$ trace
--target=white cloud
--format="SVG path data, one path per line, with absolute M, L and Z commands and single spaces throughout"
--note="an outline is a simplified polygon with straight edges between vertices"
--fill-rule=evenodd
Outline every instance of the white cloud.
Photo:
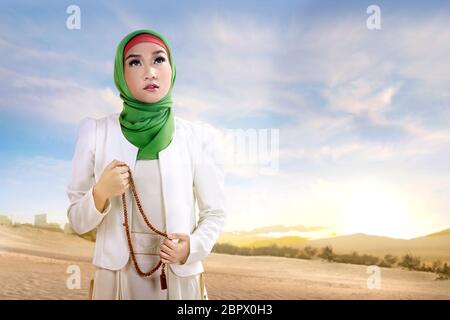
M 326 89 L 324 94 L 331 108 L 357 115 L 366 114 L 373 119 L 377 119 L 381 113 L 386 112 L 391 103 L 392 98 L 398 91 L 400 86 L 396 85 L 378 84 L 370 83 L 362 79 L 358 79 L 350 82 L 341 84 L 335 88 L 330 88 Z
M 22 60 L 28 59 L 40 64 L 49 62 L 68 63 L 72 64 L 78 68 L 83 67 L 92 72 L 94 71 L 106 74 L 110 74 L 113 67 L 113 62 L 98 61 L 93 59 L 92 57 L 84 58 L 72 52 L 56 52 L 48 50 L 37 49 L 32 47 L 27 47 L 21 46 L 1 38 L 0 39 L 0 48 L 5 52 L 9 49 L 8 58 L 15 60 L 18 58 Z
M 188 93 L 203 105 L 208 106 L 209 114 L 219 118 L 225 116 L 231 118 L 236 118 L 251 114 L 256 114 L 269 111 L 282 114 L 292 112 L 292 106 L 278 105 L 274 102 L 280 94 L 279 80 L 283 80 L 277 65 L 277 54 L 284 50 L 282 43 L 272 25 L 267 24 L 250 16 L 233 14 L 228 20 L 226 15 L 213 15 L 197 17 L 187 21 L 186 27 L 178 31 L 179 46 L 183 46 L 183 55 L 176 56 L 179 67 L 179 75 L 183 82 L 176 84 L 179 88 L 178 95 L 182 95 Z M 197 109 L 197 104 L 192 104 L 191 109 Z
M 3 84 L 5 91 L 9 90 L 18 94 L 9 98 L 5 98 L 0 105 L 0 108 L 10 109 L 13 105 L 16 111 L 31 114 L 35 113 L 45 117 L 52 121 L 76 124 L 83 118 L 87 116 L 98 118 L 121 110 L 122 103 L 119 97 L 108 87 L 102 88 L 93 88 L 82 85 L 72 80 L 33 76 L 18 73 L 4 68 L 0 68 L 0 74 L 9 81 Z

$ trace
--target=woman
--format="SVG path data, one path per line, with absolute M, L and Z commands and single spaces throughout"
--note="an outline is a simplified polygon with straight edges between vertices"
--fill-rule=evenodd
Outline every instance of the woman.
M 224 188 L 224 171 L 220 162 L 222 149 L 220 135 L 213 127 L 199 123 L 193 123 L 173 115 L 171 93 L 176 77 L 176 69 L 172 53 L 165 39 L 155 31 L 143 29 L 130 33 L 118 45 L 115 58 L 114 79 L 123 103 L 123 111 L 99 119 L 85 118 L 81 122 L 77 144 L 73 158 L 72 177 L 67 189 L 70 204 L 67 211 L 68 218 L 74 231 L 81 235 L 96 228 L 97 232 L 93 263 L 96 267 L 92 295 L 92 299 L 208 299 L 204 284 L 202 260 L 210 253 L 226 222 Z M 149 276 L 142 275 L 158 265 L 160 259 L 167 272 L 155 272 Z M 140 204 L 136 201 L 131 190 L 134 185 Z M 199 209 L 199 220 L 196 224 L 195 202 Z M 142 213 L 156 229 L 150 229 Z

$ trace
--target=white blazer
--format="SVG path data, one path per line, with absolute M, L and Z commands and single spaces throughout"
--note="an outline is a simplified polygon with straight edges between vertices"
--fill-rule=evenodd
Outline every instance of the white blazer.
M 167 265 L 179 276 L 190 276 L 204 271 L 202 260 L 210 253 L 226 222 L 223 157 L 223 140 L 218 130 L 207 124 L 188 121 L 174 116 L 175 130 L 174 137 L 169 145 L 159 153 L 159 160 L 167 233 L 184 233 L 190 235 L 190 253 L 185 264 L 175 263 Z M 67 187 L 67 194 L 70 201 L 67 211 L 68 218 L 71 226 L 76 233 L 81 234 L 97 228 L 97 232 L 93 262 L 96 266 L 112 270 L 119 270 L 129 261 L 129 251 L 123 222 L 123 210 L 121 196 L 111 197 L 107 207 L 102 214 L 95 207 L 92 191 L 106 166 L 115 159 L 126 163 L 134 175 L 138 148 L 129 142 L 122 133 L 119 120 L 119 112 L 99 119 L 85 118 L 80 122 L 77 142 L 72 162 L 72 173 L 71 180 Z M 125 191 L 129 221 L 132 214 L 133 200 L 130 187 Z M 199 219 L 197 225 L 196 216 L 196 200 L 199 211 Z

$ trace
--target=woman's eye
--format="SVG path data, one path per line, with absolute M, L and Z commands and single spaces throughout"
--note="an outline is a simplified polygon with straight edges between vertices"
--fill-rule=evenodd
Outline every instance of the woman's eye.
M 129 66 L 131 66 L 140 65 L 140 61 L 136 59 L 134 59 L 129 62 Z
M 161 61 L 161 63 L 165 61 L 165 58 L 163 57 L 159 57 L 154 60 L 156 61 Z

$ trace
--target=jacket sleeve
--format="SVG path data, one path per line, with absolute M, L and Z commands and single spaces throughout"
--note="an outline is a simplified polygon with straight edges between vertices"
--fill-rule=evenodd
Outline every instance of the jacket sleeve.
M 67 214 L 69 222 L 73 230 L 78 234 L 83 234 L 92 230 L 97 227 L 102 220 L 111 210 L 111 204 L 108 198 L 107 204 L 103 213 L 97 210 L 95 206 L 93 194 L 94 178 L 94 161 L 96 137 L 96 120 L 92 118 L 84 118 L 80 123 L 78 131 L 78 137 L 72 161 L 72 169 L 71 180 L 67 187 L 67 193 L 70 203 L 67 210 Z
M 200 125 L 200 129 L 195 130 L 196 134 L 197 146 L 194 150 L 194 192 L 197 202 L 199 210 L 199 218 L 197 226 L 190 236 L 190 252 L 185 264 L 199 261 L 206 257 L 211 251 L 226 223 L 226 208 L 224 186 L 225 178 L 223 160 L 223 155 L 224 145 L 219 132 L 210 125 Z

